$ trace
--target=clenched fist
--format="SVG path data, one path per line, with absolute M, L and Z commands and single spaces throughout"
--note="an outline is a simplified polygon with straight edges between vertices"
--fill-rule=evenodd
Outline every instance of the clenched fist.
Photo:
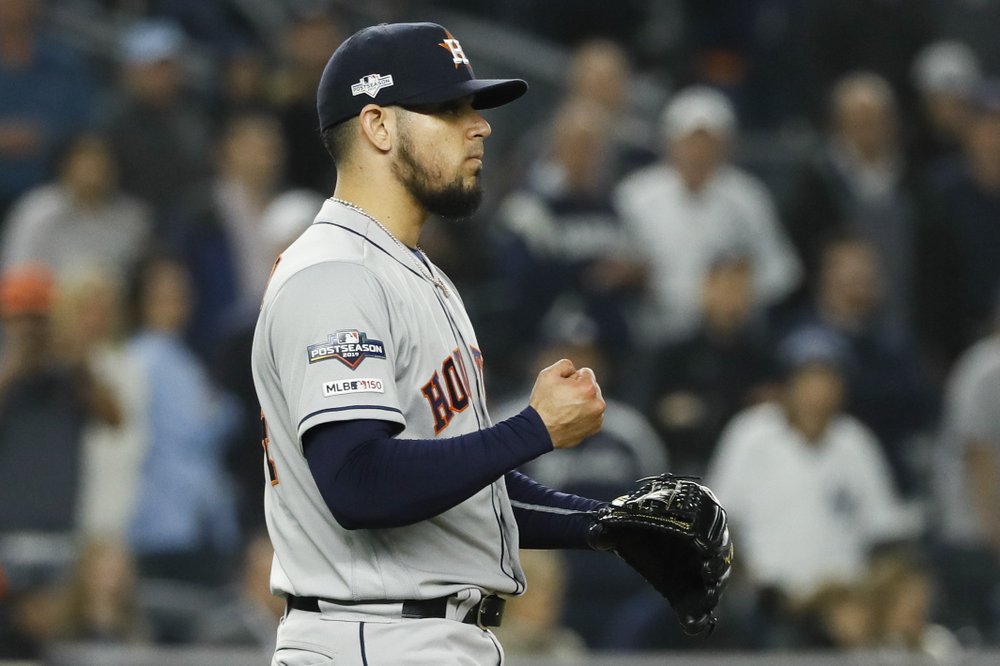
M 539 372 L 528 404 L 537 411 L 547 428 L 555 449 L 575 447 L 585 438 L 601 430 L 606 405 L 592 369 L 586 368 L 576 369 L 571 361 L 563 359 Z

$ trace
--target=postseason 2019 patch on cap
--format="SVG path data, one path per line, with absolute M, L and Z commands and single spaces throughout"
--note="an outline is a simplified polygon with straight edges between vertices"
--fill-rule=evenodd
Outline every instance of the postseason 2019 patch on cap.
M 458 39 L 442 26 L 432 23 L 400 23 L 377 25 L 360 30 L 342 43 L 333 54 L 326 66 L 318 88 L 317 105 L 321 131 L 358 115 L 367 104 L 414 106 L 438 103 L 472 95 L 474 108 L 483 109 L 500 106 L 516 99 L 526 92 L 528 83 L 519 79 L 476 79 L 470 61 Z

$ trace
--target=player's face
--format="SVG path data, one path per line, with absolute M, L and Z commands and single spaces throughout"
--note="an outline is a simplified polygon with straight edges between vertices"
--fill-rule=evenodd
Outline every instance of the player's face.
M 398 123 L 399 137 L 393 169 L 397 177 L 415 199 L 430 213 L 450 218 L 469 217 L 478 207 L 482 198 L 480 175 L 483 166 L 484 142 L 491 132 L 489 124 L 472 106 L 472 96 L 439 104 L 400 110 Z

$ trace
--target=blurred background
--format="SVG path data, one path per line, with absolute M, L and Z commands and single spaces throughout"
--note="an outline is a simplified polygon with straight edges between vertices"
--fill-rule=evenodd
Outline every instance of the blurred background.
M 562 356 L 595 368 L 609 405 L 604 431 L 576 449 L 533 461 L 524 470 L 548 485 L 604 500 L 619 495 L 641 476 L 666 470 L 702 476 L 729 509 L 739 564 L 710 642 L 679 636 L 669 607 L 615 557 L 587 552 L 524 552 L 530 591 L 512 602 L 500 636 L 513 663 L 644 663 L 637 653 L 670 653 L 698 664 L 793 659 L 790 663 L 995 663 L 1000 645 L 1000 34 L 1000 3 L 993 0 L 574 0 L 567 2 L 452 0 L 1 0 L 0 19 L 0 660 L 63 664 L 266 664 L 283 604 L 267 592 L 271 549 L 263 523 L 263 460 L 248 354 L 257 310 L 272 260 L 309 224 L 334 185 L 334 170 L 318 139 L 314 90 L 328 57 L 346 36 L 372 23 L 421 20 L 443 23 L 460 40 L 479 78 L 522 76 L 532 88 L 519 103 L 491 111 L 484 205 L 472 221 L 431 220 L 421 239 L 425 252 L 457 282 L 480 336 L 495 421 L 522 409 L 538 369 Z

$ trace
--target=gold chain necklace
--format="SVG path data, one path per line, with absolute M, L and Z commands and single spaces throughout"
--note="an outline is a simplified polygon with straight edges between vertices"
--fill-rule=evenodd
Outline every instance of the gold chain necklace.
M 433 274 L 428 267 L 413 254 L 414 250 L 404 244 L 385 226 L 378 220 L 356 204 L 334 197 L 330 197 L 331 200 L 344 206 L 360 214 L 373 222 L 384 232 L 389 236 L 392 240 L 412 261 L 418 267 L 418 273 L 433 283 L 436 287 L 440 289 L 445 297 L 449 297 L 450 293 L 449 290 L 441 278 Z M 422 252 L 418 245 L 415 250 Z

